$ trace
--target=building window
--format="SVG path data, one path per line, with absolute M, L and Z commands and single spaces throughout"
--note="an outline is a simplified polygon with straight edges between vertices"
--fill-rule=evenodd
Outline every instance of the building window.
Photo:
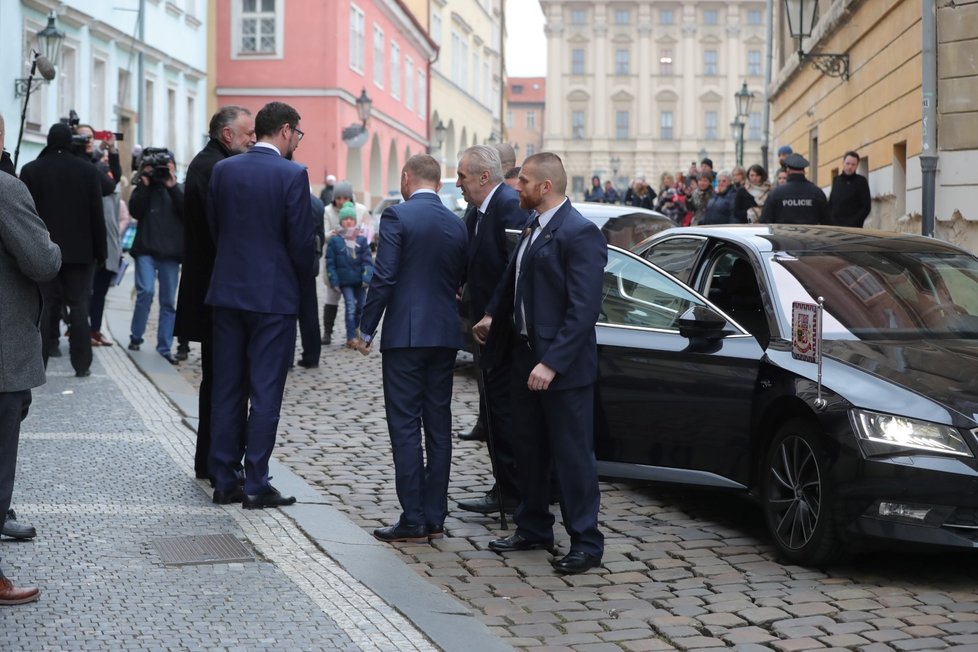
M 706 9 L 703 13 L 703 23 L 706 25 L 718 25 L 718 11 L 714 9 Z
M 349 62 L 350 68 L 362 74 L 364 70 L 365 50 L 365 16 L 362 10 L 351 4 L 350 13 L 350 18 L 349 33 L 350 40 L 349 49 Z
M 78 57 L 75 48 L 63 46 L 61 54 L 61 61 L 57 77 L 58 93 L 58 104 L 59 116 L 68 116 L 70 111 L 76 107 L 76 80 L 78 79 L 77 68 Z
M 718 51 L 716 50 L 709 49 L 704 51 L 704 75 L 709 76 L 716 76 L 718 73 Z
M 659 64 L 659 74 L 663 76 L 671 76 L 674 74 L 673 61 L 673 51 L 670 49 L 660 49 Z
M 526 146 L 526 157 L 532 156 L 536 153 L 536 149 L 535 144 L 529 142 Z
M 418 103 L 417 101 L 418 109 L 418 114 L 420 118 L 425 118 L 427 110 L 426 106 L 427 98 L 426 74 L 420 67 L 418 70 Z
M 571 19 L 570 21 L 572 25 L 585 25 L 587 21 L 586 16 L 586 10 L 575 9 L 571 11 Z
M 463 89 L 468 89 L 468 43 L 463 40 L 461 42 L 461 49 L 459 59 L 459 68 L 461 76 L 459 82 L 459 86 Z
M 615 56 L 615 75 L 626 75 L 630 74 L 630 54 L 628 49 L 616 49 Z
M 585 74 L 585 50 L 581 48 L 574 48 L 571 52 L 572 56 L 571 67 L 571 73 L 575 75 L 581 75 Z
M 276 23 L 277 17 L 275 0 L 242 0 L 241 11 L 239 53 L 250 54 L 273 54 L 277 53 L 276 40 L 277 32 Z
M 631 21 L 631 12 L 626 9 L 617 9 L 614 14 L 615 24 L 621 26 L 626 26 L 630 25 Z
M 155 142 L 154 130 L 155 82 L 146 78 L 144 85 L 144 115 L 138 116 L 143 122 L 143 132 L 144 142 Z
M 616 111 L 616 139 L 625 140 L 629 138 L 629 111 Z
M 526 129 L 536 129 L 535 111 L 529 110 L 526 113 Z
M 659 25 L 674 25 L 674 13 L 672 9 L 661 9 L 659 13 Z
M 747 24 L 751 26 L 758 26 L 762 25 L 762 15 L 761 10 L 757 9 L 749 9 L 747 12 Z
M 440 47 L 441 43 L 442 20 L 439 12 L 433 12 L 431 18 L 431 36 L 433 41 Z
M 404 81 L 405 101 L 405 107 L 409 110 L 414 110 L 414 65 L 412 59 L 406 56 L 405 61 Z
M 108 124 L 105 110 L 106 106 L 107 88 L 107 66 L 105 60 L 95 58 L 93 60 L 91 92 L 90 114 L 89 118 L 93 124 L 99 125 Z
M 663 111 L 660 115 L 660 138 L 663 140 L 673 140 L 673 111 Z
M 761 50 L 749 50 L 747 58 L 747 76 L 759 76 L 762 74 L 761 65 Z
M 198 146 L 195 140 L 197 133 L 192 126 L 196 121 L 196 102 L 194 96 L 188 96 L 186 99 L 187 106 L 186 107 L 187 112 L 186 123 L 192 127 L 184 130 L 187 138 L 185 160 L 190 160 L 194 155 Z
M 483 63 L 483 102 L 487 104 L 489 103 L 489 99 L 490 93 L 489 94 L 490 80 L 489 63 L 487 61 Z
M 391 96 L 396 99 L 400 99 L 401 91 L 400 60 L 400 49 L 398 43 L 391 41 L 390 71 L 390 88 Z
M 704 137 L 708 140 L 718 140 L 718 115 L 716 111 L 705 111 L 704 128 Z
M 750 112 L 748 120 L 748 134 L 747 136 L 749 140 L 760 140 L 762 135 L 762 116 L 760 112 Z
M 167 88 L 167 126 L 166 143 L 168 147 L 176 149 L 177 135 L 177 92 L 175 88 Z
M 452 47 L 451 52 L 451 78 L 454 84 L 458 85 L 461 78 L 461 74 L 459 70 L 459 59 L 461 51 L 461 37 L 457 32 L 453 31 L 451 37 L 451 43 Z
M 383 31 L 379 26 L 375 24 L 373 30 L 373 72 L 375 85 L 380 88 L 384 87 L 385 56 L 384 51 L 384 35 Z
M 572 136 L 574 140 L 583 140 L 585 133 L 585 116 L 584 111 L 574 110 L 571 115 Z
M 513 128 L 513 112 L 510 110 L 506 112 L 506 122 L 507 128 Z
M 477 51 L 473 51 L 472 58 L 472 71 L 473 75 L 472 92 L 473 97 L 478 97 L 480 89 L 480 65 L 479 56 Z

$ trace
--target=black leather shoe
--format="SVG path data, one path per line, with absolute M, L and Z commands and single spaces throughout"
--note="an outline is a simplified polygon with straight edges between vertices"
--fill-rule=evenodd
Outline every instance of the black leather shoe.
M 495 491 L 489 491 L 482 497 L 475 499 L 470 499 L 457 501 L 458 507 L 463 510 L 486 515 L 498 514 L 499 508 Z M 507 513 L 513 513 L 518 505 L 516 500 L 507 498 L 503 498 L 503 510 Z
M 429 541 L 437 539 L 443 539 L 446 535 L 444 525 L 439 525 L 437 526 L 431 525 L 426 526 L 427 537 Z
M 318 362 L 309 362 L 301 360 L 296 363 L 300 367 L 307 369 L 311 369 L 320 367 Z
M 552 541 L 526 539 L 522 535 L 516 534 L 511 535 L 511 536 L 490 541 L 488 545 L 489 550 L 499 553 L 519 551 L 540 550 L 546 550 L 554 553 L 554 546 Z
M 428 541 L 428 532 L 425 526 L 405 526 L 398 523 L 393 525 L 376 529 L 372 532 L 375 539 L 389 543 L 396 542 L 401 542 L 424 543 Z
M 5 521 L 2 530 L 2 535 L 15 539 L 26 540 L 36 538 L 36 529 L 32 526 L 27 525 L 17 522 L 15 513 L 11 508 L 7 513 Z
M 229 490 L 215 490 L 212 499 L 213 503 L 218 504 L 229 504 L 242 502 L 244 495 L 240 487 L 236 487 Z
M 266 492 L 256 495 L 244 495 L 242 502 L 243 509 L 260 509 L 286 506 L 294 504 L 297 499 L 293 496 L 284 496 L 275 488 L 269 485 Z
M 487 441 L 487 435 L 485 427 L 481 424 L 477 422 L 476 424 L 469 433 L 461 434 L 457 435 L 460 441 Z
M 555 571 L 561 574 L 579 574 L 591 569 L 601 566 L 601 559 L 597 556 L 582 552 L 576 551 L 572 551 L 559 560 L 552 561 L 551 563 Z
M 58 344 L 52 344 L 48 349 L 48 358 L 58 358 L 62 357 L 62 353 Z
M 91 373 L 90 369 L 84 369 L 86 370 L 76 371 L 75 376 L 79 378 L 90 377 Z

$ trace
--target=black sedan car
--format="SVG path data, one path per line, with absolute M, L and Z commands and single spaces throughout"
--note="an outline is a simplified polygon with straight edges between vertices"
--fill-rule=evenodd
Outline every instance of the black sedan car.
M 978 258 L 945 242 L 909 235 L 841 228 L 783 225 L 680 228 L 663 232 L 627 252 L 611 246 L 605 272 L 603 310 L 597 328 L 600 364 L 596 449 L 602 475 L 729 489 L 748 494 L 759 501 L 773 539 L 783 558 L 809 566 L 826 563 L 873 539 L 972 548 L 978 543 Z M 813 303 L 824 298 L 821 379 L 817 365 L 792 356 L 792 302 Z

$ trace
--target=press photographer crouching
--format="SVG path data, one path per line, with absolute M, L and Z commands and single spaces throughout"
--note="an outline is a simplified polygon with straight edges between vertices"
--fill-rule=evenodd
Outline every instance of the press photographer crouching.
M 184 194 L 182 184 L 177 184 L 173 155 L 165 148 L 147 148 L 142 151 L 137 181 L 129 201 L 129 213 L 138 223 L 135 239 L 131 251 L 135 261 L 136 304 L 131 324 L 129 350 L 139 350 L 142 344 L 157 279 L 159 283 L 159 315 L 156 350 L 171 364 L 178 364 L 171 352 L 175 317 L 175 300 L 181 259 L 183 254 L 184 216 Z

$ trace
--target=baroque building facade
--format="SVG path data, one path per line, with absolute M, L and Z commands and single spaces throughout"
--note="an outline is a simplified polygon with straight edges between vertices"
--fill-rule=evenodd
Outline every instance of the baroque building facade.
M 620 187 L 636 176 L 645 176 L 656 190 L 661 172 L 687 171 L 691 162 L 710 156 L 717 170 L 735 165 L 735 144 L 732 125 L 736 115 L 734 95 L 745 81 L 755 98 L 744 131 L 746 165 L 760 161 L 766 25 L 764 0 L 539 0 L 544 12 L 548 52 L 544 149 L 563 155 L 574 196 L 579 197 L 590 176 L 612 177 Z
M 517 154 L 517 162 L 536 153 L 543 151 L 543 142 L 545 110 L 546 77 L 508 77 L 507 84 L 505 123 L 506 123 L 505 140 L 512 144 Z

